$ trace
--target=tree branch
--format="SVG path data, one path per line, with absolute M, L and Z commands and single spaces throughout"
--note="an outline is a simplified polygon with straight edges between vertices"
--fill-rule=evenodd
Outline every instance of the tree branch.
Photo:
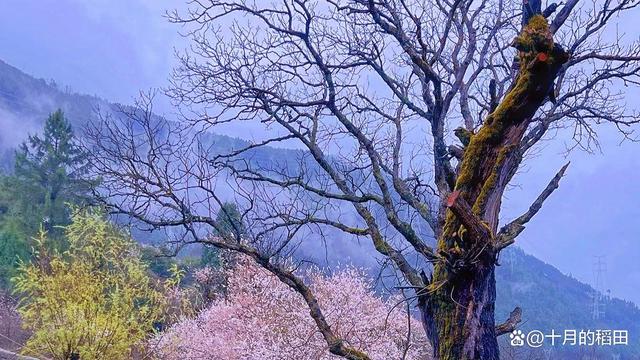
M 321 309 L 315 296 L 303 280 L 289 271 L 271 262 L 269 257 L 248 246 L 241 244 L 230 244 L 224 241 L 224 239 L 209 238 L 207 243 L 216 247 L 230 250 L 242 253 L 249 256 L 263 268 L 271 273 L 288 286 L 301 295 L 309 308 L 311 316 L 328 345 L 331 353 L 352 360 L 369 360 L 370 358 L 364 353 L 346 345 L 343 340 L 336 336 L 326 319 Z
M 559 183 L 570 163 L 567 163 L 561 168 L 540 195 L 536 199 L 526 212 L 508 224 L 501 228 L 499 233 L 496 248 L 497 246 L 498 251 L 508 246 L 514 242 L 516 237 L 525 229 L 525 224 L 531 220 L 541 208 L 545 200 L 559 187 Z
M 503 323 L 496 326 L 495 330 L 496 336 L 500 336 L 511 332 L 516 329 L 517 324 L 521 322 L 522 314 L 522 310 L 520 307 L 516 307 L 510 314 L 509 318 Z
M 558 29 L 562 26 L 569 16 L 574 7 L 578 4 L 579 0 L 568 0 L 567 2 L 558 13 L 550 25 L 550 29 L 552 33 L 556 33 Z
M 454 191 L 447 197 L 446 206 L 448 208 L 454 213 L 464 227 L 469 231 L 470 237 L 472 239 L 476 242 L 491 239 L 491 231 L 473 211 L 470 205 L 461 196 L 461 191 Z

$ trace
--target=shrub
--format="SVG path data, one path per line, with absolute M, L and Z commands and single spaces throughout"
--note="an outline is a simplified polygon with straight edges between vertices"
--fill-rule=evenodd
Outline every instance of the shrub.
M 46 232 L 42 232 L 36 240 L 37 247 L 33 263 L 23 263 L 15 280 L 16 289 L 24 297 L 18 309 L 23 319 L 24 326 L 34 332 L 23 349 L 25 353 L 48 354 L 55 359 L 67 359 L 75 352 L 84 360 L 99 359 L 128 359 L 135 345 L 145 339 L 152 330 L 154 324 L 161 316 L 163 308 L 163 296 L 149 276 L 147 267 L 140 257 L 138 249 L 128 235 L 108 222 L 99 212 L 77 211 L 72 215 L 72 224 L 66 227 L 65 234 L 70 248 L 63 253 L 48 252 Z

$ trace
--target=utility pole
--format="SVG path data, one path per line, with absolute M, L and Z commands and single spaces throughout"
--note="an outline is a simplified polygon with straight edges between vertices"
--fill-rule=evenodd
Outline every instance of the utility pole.
M 514 269 L 515 264 L 516 266 L 517 258 L 513 248 L 507 248 L 501 253 L 502 263 L 507 266 L 509 270 L 509 274 L 513 275 Z
M 593 286 L 594 290 L 592 296 L 592 307 L 591 311 L 593 320 L 603 319 L 605 316 L 605 300 L 603 295 L 604 291 L 604 281 L 606 270 L 606 266 L 605 255 L 594 255 L 593 268 L 594 281 Z

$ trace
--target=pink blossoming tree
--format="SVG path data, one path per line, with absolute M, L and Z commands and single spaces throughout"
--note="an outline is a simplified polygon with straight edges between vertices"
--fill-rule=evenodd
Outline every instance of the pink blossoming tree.
M 210 359 L 223 360 L 246 359 L 335 359 L 309 313 L 308 307 L 300 295 L 281 282 L 273 275 L 246 259 L 242 259 L 228 274 L 228 292 L 226 298 L 215 300 L 195 318 L 182 320 L 152 341 L 151 346 L 156 349 L 158 357 L 170 360 L 187 359 Z M 406 314 L 406 304 L 395 297 L 384 299 L 375 295 L 371 284 L 361 271 L 350 268 L 339 271 L 331 276 L 326 276 L 317 271 L 306 271 L 306 276 L 332 329 L 353 348 L 366 351 L 372 359 L 428 359 L 430 350 L 424 333 L 419 330 L 420 323 Z M 195 279 L 202 282 L 205 274 L 201 271 Z

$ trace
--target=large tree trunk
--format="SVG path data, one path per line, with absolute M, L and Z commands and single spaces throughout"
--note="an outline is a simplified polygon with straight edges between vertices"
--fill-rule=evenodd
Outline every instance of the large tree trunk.
M 427 334 L 433 344 L 435 358 L 442 360 L 498 360 L 499 356 L 494 319 L 495 299 L 495 264 L 500 247 L 496 237 L 501 199 L 507 184 L 518 165 L 521 157 L 520 142 L 534 114 L 545 101 L 562 66 L 568 59 L 566 52 L 554 42 L 546 19 L 538 14 L 532 18 L 514 42 L 514 46 L 519 50 L 518 59 L 519 71 L 511 88 L 500 103 L 475 134 L 470 134 L 470 140 L 464 150 L 455 183 L 454 191 L 443 200 L 442 226 L 438 240 L 438 254 L 441 258 L 435 264 L 432 279 L 425 279 L 428 285 L 419 295 L 419 304 Z
M 494 267 L 488 266 L 472 274 L 470 278 L 461 280 L 457 285 L 444 286 L 429 297 L 429 301 L 419 304 L 424 324 L 431 324 L 427 328 L 427 334 L 434 348 L 434 355 L 441 360 L 465 360 L 470 359 L 499 360 L 499 353 L 494 319 L 495 289 Z

